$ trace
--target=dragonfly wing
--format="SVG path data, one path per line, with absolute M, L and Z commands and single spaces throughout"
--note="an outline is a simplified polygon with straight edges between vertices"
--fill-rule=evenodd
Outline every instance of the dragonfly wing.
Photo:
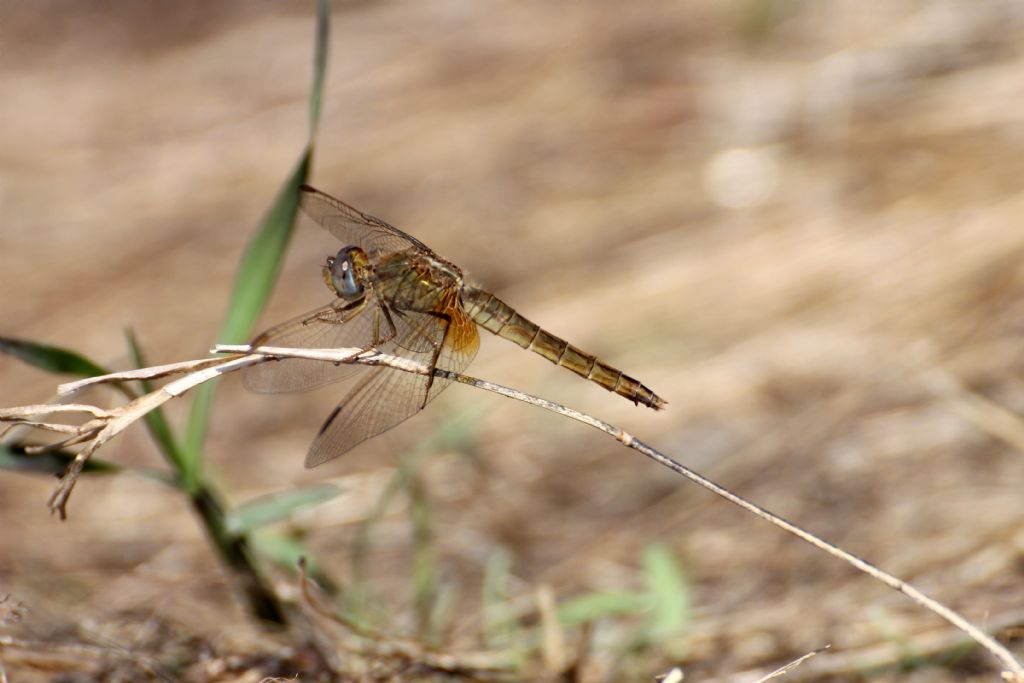
M 322 227 L 347 245 L 358 245 L 371 256 L 402 251 L 410 248 L 431 253 L 430 249 L 417 239 L 380 219 L 360 211 L 339 200 L 304 184 L 300 189 L 300 205 L 304 212 L 312 218 Z
M 387 367 L 381 367 L 373 370 L 342 400 L 328 418 L 311 446 L 305 462 L 306 467 L 314 467 L 343 454 L 358 444 L 395 426 L 416 413 L 450 384 L 451 380 L 439 377 L 432 378 Z M 424 313 L 404 312 L 399 315 L 392 313 L 397 333 L 396 338 L 381 346 L 383 352 L 411 359 L 429 366 L 434 356 L 434 342 L 442 345 L 436 367 L 455 372 L 463 371 L 475 356 L 479 346 L 479 339 L 474 322 L 459 309 L 454 309 L 446 318 Z
M 373 341 L 374 306 L 368 300 L 361 307 L 348 311 L 339 310 L 343 303 L 337 303 L 338 308 L 329 304 L 271 328 L 252 341 L 251 346 L 272 346 L 298 348 L 329 348 L 364 347 Z M 286 358 L 247 367 L 242 370 L 243 385 L 250 391 L 257 393 L 283 393 L 304 391 L 350 377 L 364 367 L 356 364 L 339 364 L 305 359 Z

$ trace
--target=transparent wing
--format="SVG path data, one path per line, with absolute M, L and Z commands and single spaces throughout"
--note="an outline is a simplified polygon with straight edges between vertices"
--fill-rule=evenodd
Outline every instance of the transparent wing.
M 368 299 L 358 308 L 348 311 L 340 311 L 331 305 L 326 305 L 271 328 L 253 340 L 251 345 L 303 348 L 328 348 L 363 347 L 373 342 L 374 306 Z M 304 359 L 287 358 L 247 367 L 242 370 L 242 381 L 246 389 L 258 393 L 283 393 L 304 391 L 349 377 L 363 368 L 363 366 L 348 364 L 335 365 L 331 363 Z
M 362 212 L 341 201 L 319 191 L 307 185 L 300 187 L 300 205 L 304 212 L 325 229 L 347 245 L 358 245 L 372 257 L 405 250 L 412 248 L 429 253 L 433 253 L 427 246 L 415 238 L 382 220 Z
M 450 384 L 451 380 L 434 376 L 432 383 L 429 377 L 381 366 L 370 371 L 338 405 L 325 422 L 307 454 L 306 467 L 313 467 L 343 454 L 361 442 L 395 426 L 416 413 Z M 448 319 L 426 313 L 404 312 L 397 316 L 392 312 L 397 333 L 395 339 L 383 345 L 382 351 L 412 359 L 429 366 L 434 356 L 435 344 L 442 344 L 436 367 L 455 372 L 463 371 L 475 356 L 480 344 L 475 323 L 458 307 L 451 305 L 444 312 Z M 443 302 L 457 301 L 457 297 L 446 296 Z

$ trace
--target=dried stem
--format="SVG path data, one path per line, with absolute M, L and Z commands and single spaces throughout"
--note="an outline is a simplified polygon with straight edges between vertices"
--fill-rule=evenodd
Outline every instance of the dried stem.
M 772 679 L 782 677 L 798 667 L 808 660 L 830 647 L 826 646 L 807 653 L 783 666 L 778 668 L 770 673 L 759 679 L 756 683 L 764 683 Z

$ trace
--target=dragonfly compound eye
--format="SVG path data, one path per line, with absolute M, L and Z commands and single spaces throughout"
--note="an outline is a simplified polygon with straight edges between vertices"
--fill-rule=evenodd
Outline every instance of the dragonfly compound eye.
M 330 264 L 330 274 L 333 287 L 339 297 L 348 301 L 354 301 L 363 296 L 364 288 L 356 272 L 356 264 L 353 258 L 355 252 L 362 252 L 356 247 L 345 247 L 339 251 L 337 255 Z

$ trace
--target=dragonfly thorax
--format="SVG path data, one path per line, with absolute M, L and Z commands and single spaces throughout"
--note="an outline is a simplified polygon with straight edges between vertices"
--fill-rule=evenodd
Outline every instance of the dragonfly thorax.
M 347 301 L 355 301 L 363 297 L 365 292 L 364 284 L 369 272 L 369 261 L 364 251 L 357 246 L 347 246 L 338 251 L 337 255 L 333 257 L 328 257 L 327 262 L 323 269 L 324 280 L 328 287 L 339 297 Z

